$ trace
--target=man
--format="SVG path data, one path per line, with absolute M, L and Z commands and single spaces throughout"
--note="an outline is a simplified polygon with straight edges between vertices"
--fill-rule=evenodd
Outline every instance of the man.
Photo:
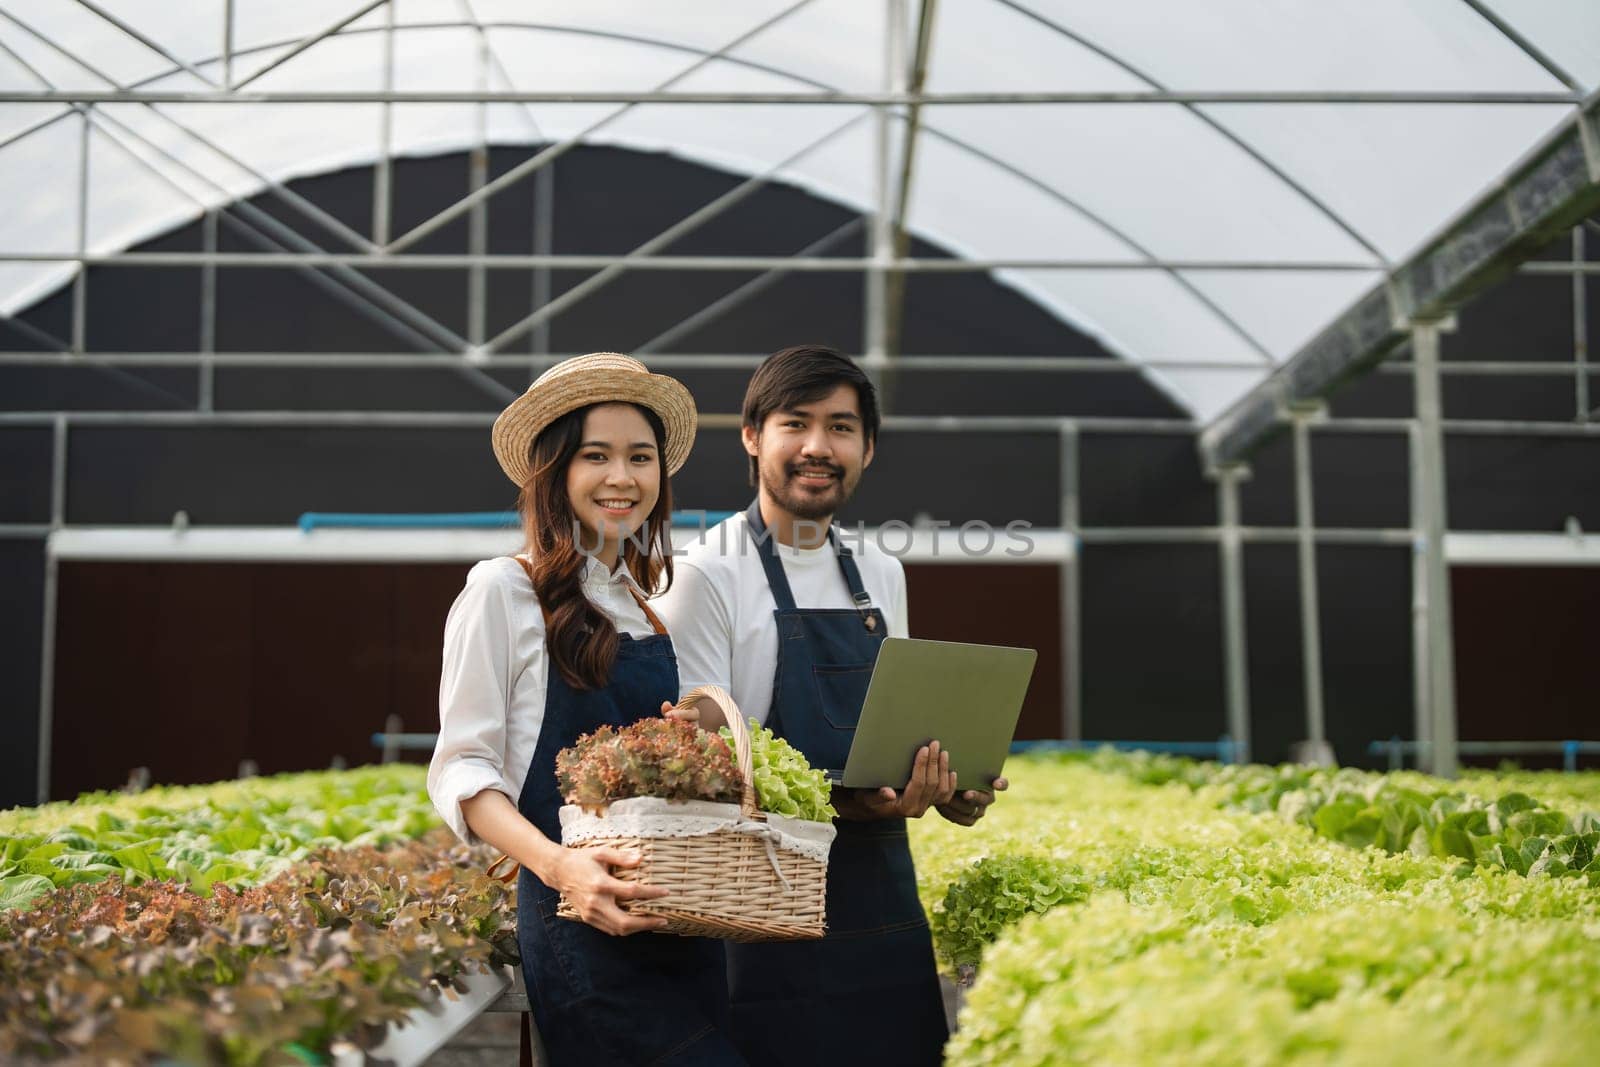
M 858 366 L 831 349 L 803 345 L 774 354 L 755 372 L 744 398 L 742 436 L 758 498 L 747 511 L 713 528 L 677 562 L 674 587 L 658 604 L 676 648 L 683 692 L 709 683 L 727 688 L 740 708 L 803 751 L 813 766 L 843 769 L 879 645 L 886 636 L 907 636 L 905 581 L 900 561 L 870 545 L 846 546 L 830 525 L 873 458 L 879 425 L 875 389 Z M 918 900 L 904 821 L 934 808 L 949 820 L 971 826 L 995 798 L 990 789 L 959 789 L 937 740 L 917 752 L 905 789 L 833 790 L 839 832 L 830 856 L 827 893 L 828 937 L 820 941 L 727 946 L 735 1041 L 751 1063 L 937 1064 L 947 1035 L 927 923 Z M 714 728 L 718 712 L 706 703 L 701 724 Z

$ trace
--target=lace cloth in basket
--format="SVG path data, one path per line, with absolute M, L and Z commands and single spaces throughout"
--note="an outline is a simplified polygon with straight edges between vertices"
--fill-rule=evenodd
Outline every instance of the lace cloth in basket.
M 593 814 L 570 804 L 559 809 L 562 845 L 589 840 L 627 836 L 642 838 L 689 838 L 726 830 L 763 838 L 772 845 L 825 864 L 837 831 L 831 822 L 815 822 L 766 813 L 765 822 L 744 818 L 738 804 L 703 801 L 674 801 L 646 797 L 612 801 L 602 814 Z

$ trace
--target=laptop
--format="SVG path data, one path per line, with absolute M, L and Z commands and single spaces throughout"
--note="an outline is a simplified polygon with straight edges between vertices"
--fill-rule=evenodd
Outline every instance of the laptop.
M 882 642 L 847 761 L 842 771 L 829 770 L 830 781 L 851 788 L 905 787 L 918 749 L 936 738 L 950 755 L 951 767 L 958 775 L 958 789 L 986 788 L 1002 771 L 1036 662 L 1037 650 L 906 638 L 887 638 Z

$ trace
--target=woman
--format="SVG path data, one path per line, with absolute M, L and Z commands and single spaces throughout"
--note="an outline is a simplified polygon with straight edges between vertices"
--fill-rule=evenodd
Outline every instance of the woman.
M 660 898 L 666 891 L 619 880 L 611 868 L 636 866 L 638 856 L 616 849 L 567 850 L 560 846 L 555 754 L 603 724 L 621 726 L 669 708 L 679 691 L 673 646 L 644 596 L 671 581 L 669 476 L 682 466 L 695 435 L 696 411 L 685 387 L 623 355 L 599 353 L 570 359 L 550 369 L 497 418 L 491 438 L 501 466 L 520 490 L 519 509 L 526 537 L 523 554 L 477 563 L 447 617 L 440 694 L 441 730 L 428 777 L 428 790 L 442 816 L 463 841 L 486 841 L 519 863 L 518 936 L 529 999 L 551 1064 L 742 1063 L 726 1035 L 727 993 L 721 942 L 656 934 L 666 920 L 627 914 L 626 901 Z M 561 893 L 577 908 L 583 922 L 556 917 Z

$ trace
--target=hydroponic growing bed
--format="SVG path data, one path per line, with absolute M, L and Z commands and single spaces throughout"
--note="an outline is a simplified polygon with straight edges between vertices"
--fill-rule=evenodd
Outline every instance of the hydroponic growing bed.
M 1590 1063 L 1600 1018 L 1600 774 L 1472 773 L 1453 783 L 1417 774 L 1226 766 L 1166 758 L 1105 754 L 1019 758 L 1007 768 L 1014 787 L 974 831 L 926 818 L 912 828 L 920 885 L 943 967 L 972 983 L 946 1056 L 952 1064 L 1141 1063 Z M 360 1061 L 367 1052 L 412 1063 L 501 990 L 515 948 L 513 891 L 481 875 L 487 854 L 461 847 L 437 825 L 417 767 L 395 766 L 116 795 L 0 814 L 0 1062 L 275 1064 Z
M 1479 773 L 1455 784 L 1421 776 L 1218 765 L 1107 753 L 1088 758 L 1030 758 L 1007 767 L 1014 787 L 976 833 L 925 819 L 913 830 L 921 890 L 944 966 L 977 973 L 946 1056 L 953 1064 L 1139 1063 L 1388 1063 L 1575 1064 L 1592 1062 L 1600 1018 L 1600 868 L 1595 862 L 1600 775 L 1564 776 L 1559 801 L 1548 806 L 1531 794 L 1551 778 L 1522 774 L 1503 780 Z
M 481 875 L 488 855 L 461 847 L 439 826 L 423 789 L 422 768 L 393 766 L 145 792 L 134 796 L 103 794 L 0 816 L 0 1061 L 153 1062 L 256 1064 L 359 1061 L 362 1050 L 405 1048 L 395 1037 L 448 1015 L 440 1006 L 464 993 L 477 1003 L 506 985 L 501 967 L 514 958 L 514 904 L 509 889 Z

